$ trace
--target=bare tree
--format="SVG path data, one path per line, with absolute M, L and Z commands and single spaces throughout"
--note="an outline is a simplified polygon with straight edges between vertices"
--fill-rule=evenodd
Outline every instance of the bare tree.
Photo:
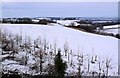
M 23 48 L 25 51 L 30 52 L 31 52 L 31 50 L 30 45 L 31 47 L 31 41 L 30 37 L 28 37 L 25 35 L 24 43 Z
M 43 68 L 43 50 L 44 49 L 40 48 L 39 53 L 40 65 L 40 76 L 42 74 Z
M 18 47 L 19 43 L 20 39 L 18 34 L 15 35 L 15 40 L 17 44 Z
M 46 36 L 43 41 L 44 52 L 46 52 L 47 47 L 47 43 Z
M 98 74 L 99 78 L 101 78 L 102 72 L 102 70 L 104 74 L 104 67 L 103 69 L 104 63 L 104 61 L 103 61 L 99 58 L 98 62 L 99 72 Z
M 106 76 L 108 76 L 109 70 L 110 69 L 112 68 L 111 61 L 113 59 L 106 59 L 105 64 L 106 62 Z
M 67 56 L 67 54 L 69 50 L 68 42 L 66 41 L 64 45 L 64 50 L 66 58 Z
M 71 49 L 70 53 L 71 57 L 70 64 L 72 67 L 73 63 L 73 54 L 71 53 L 73 53 Z
M 56 56 L 57 45 L 56 40 L 55 38 L 54 47 L 54 53 Z
M 88 54 L 87 57 L 88 55 L 87 60 L 87 70 L 88 68 L 87 72 L 89 73 L 90 69 L 90 59 Z
M 82 65 L 83 67 L 83 58 L 84 60 L 83 54 L 79 54 L 79 52 L 77 58 L 78 56 L 78 65 L 79 65 L 78 70 L 78 74 L 81 78 L 82 75 L 81 68 Z
M 34 50 L 35 52 L 36 45 L 36 41 L 34 39 Z

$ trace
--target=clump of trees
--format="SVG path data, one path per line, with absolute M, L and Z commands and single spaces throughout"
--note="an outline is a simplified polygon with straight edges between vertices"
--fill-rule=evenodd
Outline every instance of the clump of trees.
M 23 18 L 12 18 L 14 19 L 8 18 L 4 18 L 2 19 L 2 23 L 6 23 L 17 24 L 32 24 L 33 23 L 31 18 L 25 18 L 27 17 Z
M 63 20 L 76 20 L 76 18 L 72 17 L 65 17 L 67 18 L 63 18 Z
M 49 23 L 58 23 L 55 21 L 44 19 L 40 19 L 42 20 L 39 20 L 38 24 L 42 24 L 47 25 Z
M 82 24 L 92 24 L 92 21 L 88 20 L 79 20 L 81 21 L 76 21 L 77 23 Z
M 88 32 L 94 32 L 96 29 L 96 27 L 91 25 L 90 26 L 88 25 L 82 26 L 84 25 L 77 25 L 82 29 L 83 29 Z
M 17 23 L 26 24 L 33 23 L 31 18 L 18 18 L 17 21 L 13 22 L 12 20 L 11 23 Z
M 108 26 L 113 25 L 120 24 L 119 21 L 114 21 L 116 22 L 112 21 L 110 22 L 103 22 L 99 23 L 99 22 L 92 23 L 92 25 L 99 26 Z
M 37 19 L 40 21 L 38 22 L 31 21 L 34 19 L 25 17 L 23 18 L 4 18 L 0 21 L 1 23 L 5 23 L 18 24 L 42 24 L 47 25 L 49 23 L 55 23 L 57 22 L 52 20 L 46 19 Z
M 116 38 L 119 38 L 120 40 L 120 34 L 116 34 Z
M 73 22 L 67 27 L 71 27 L 76 29 L 80 29 L 84 30 L 88 32 L 94 32 L 95 31 L 97 27 L 93 25 L 92 26 L 92 22 L 88 20 L 82 20 L 78 21 L 77 20 L 76 23 L 80 24 L 76 26 L 75 23 L 75 22 Z
M 73 73 L 73 76 L 77 76 L 81 77 L 86 75 L 91 76 L 91 73 L 93 77 L 94 76 L 96 75 L 100 77 L 103 76 L 108 76 L 109 74 L 110 69 L 112 69 L 111 59 L 105 59 L 101 61 L 99 60 L 97 55 L 91 56 L 87 56 L 83 54 L 79 54 L 80 52 L 79 51 L 77 52 L 78 54 L 74 54 L 74 52 L 73 50 L 69 48 L 69 43 L 68 45 L 67 40 L 64 45 L 63 50 L 59 49 L 57 49 L 57 45 L 55 41 L 54 45 L 55 46 L 53 46 L 47 42 L 46 38 L 42 40 L 40 37 L 34 40 L 33 41 L 34 44 L 32 44 L 32 42 L 30 38 L 26 36 L 24 40 L 20 35 L 14 35 L 7 33 L 7 29 L 6 32 L 0 32 L 1 35 L 0 40 L 2 40 L 2 42 L 0 41 L 2 43 L 2 47 L 7 46 L 4 48 L 2 48 L 3 52 L 8 52 L 12 51 L 12 57 L 15 59 L 10 59 L 19 62 L 19 64 L 24 65 L 28 65 L 28 61 L 29 59 L 33 59 L 35 62 L 34 64 L 30 65 L 30 69 L 36 71 L 36 73 L 40 73 L 38 77 L 40 77 L 42 76 L 43 78 L 47 76 L 49 77 L 49 76 L 53 77 L 54 76 L 58 77 L 58 76 L 62 78 L 65 76 L 63 75 L 67 75 L 66 71 L 68 67 L 69 66 L 70 66 L 74 69 L 76 66 L 77 71 Z M 22 56 L 21 59 L 17 60 L 15 56 L 15 54 L 19 53 L 21 51 L 26 53 L 26 55 Z M 95 65 L 96 64 L 98 65 L 96 69 L 100 70 L 98 71 L 91 71 L 91 65 Z M 11 49 L 11 45 L 12 47 L 12 49 L 6 51 L 6 49 L 8 46 L 9 45 Z M 75 59 L 73 58 L 77 58 L 76 61 L 78 62 L 74 62 Z M 30 57 L 28 56 L 31 55 L 35 58 Z M 67 59 L 67 61 L 64 60 L 63 57 Z M 13 51 L 16 50 L 16 53 Z M 16 49 L 17 47 L 17 51 Z M 8 57 L 7 59 L 9 59 Z M 70 75 L 71 77 L 71 74 Z

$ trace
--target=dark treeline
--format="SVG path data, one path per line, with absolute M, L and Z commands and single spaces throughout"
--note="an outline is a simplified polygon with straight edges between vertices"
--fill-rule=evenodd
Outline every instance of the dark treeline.
M 0 20 L 0 23 L 11 23 L 15 24 L 13 23 L 18 24 L 42 24 L 51 23 L 55 23 L 57 22 L 52 20 L 79 20 L 81 21 L 76 21 L 77 23 L 84 24 L 91 24 L 97 26 L 106 26 L 111 25 L 120 24 L 120 20 L 105 20 L 106 22 L 100 22 L 103 21 L 104 21 L 104 19 L 102 20 L 96 19 L 98 20 L 87 19 L 87 18 L 83 20 L 84 19 L 79 19 L 76 17 L 67 17 L 63 18 L 57 17 L 48 17 L 47 19 L 45 18 L 41 19 L 37 18 L 31 18 L 26 17 L 22 18 L 4 18 Z M 39 20 L 39 22 L 36 22 L 32 20 Z M 101 21 L 99 22 L 95 22 L 97 21 Z
M 12 18 L 14 19 L 8 18 L 3 18 L 0 22 L 3 23 L 17 24 L 42 24 L 47 25 L 49 23 L 55 23 L 57 22 L 47 19 L 38 19 L 38 22 L 33 21 L 31 18 Z
M 79 20 L 81 21 L 76 21 L 77 23 L 82 24 L 90 24 L 98 27 L 101 26 L 108 26 L 113 25 L 120 24 L 120 21 L 112 21 L 100 22 L 95 22 L 91 20 Z

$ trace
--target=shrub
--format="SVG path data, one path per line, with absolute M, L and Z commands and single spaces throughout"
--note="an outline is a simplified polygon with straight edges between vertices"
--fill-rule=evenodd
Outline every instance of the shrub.
M 120 34 L 116 34 L 116 38 L 119 38 L 120 40 Z
M 55 66 L 56 76 L 60 76 L 58 77 L 63 78 L 65 73 L 65 71 L 67 67 L 66 63 L 64 62 L 63 61 L 61 57 L 61 52 L 60 54 L 61 50 L 58 50 L 58 53 L 55 57 Z
M 97 28 L 94 26 L 86 26 L 88 25 L 85 26 L 79 25 L 79 27 L 87 31 L 88 32 L 95 32 L 93 31 Z

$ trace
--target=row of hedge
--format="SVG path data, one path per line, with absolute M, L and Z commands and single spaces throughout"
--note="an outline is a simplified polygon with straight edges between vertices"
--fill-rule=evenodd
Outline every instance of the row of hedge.
M 33 19 L 27 18 L 17 18 L 19 19 L 14 20 L 16 21 L 8 19 L 2 19 L 4 20 L 0 21 L 1 23 L 5 23 L 18 24 L 42 24 L 47 25 L 49 23 L 56 23 L 56 21 L 49 20 L 45 19 L 40 19 L 39 22 L 35 22 L 31 20 Z

